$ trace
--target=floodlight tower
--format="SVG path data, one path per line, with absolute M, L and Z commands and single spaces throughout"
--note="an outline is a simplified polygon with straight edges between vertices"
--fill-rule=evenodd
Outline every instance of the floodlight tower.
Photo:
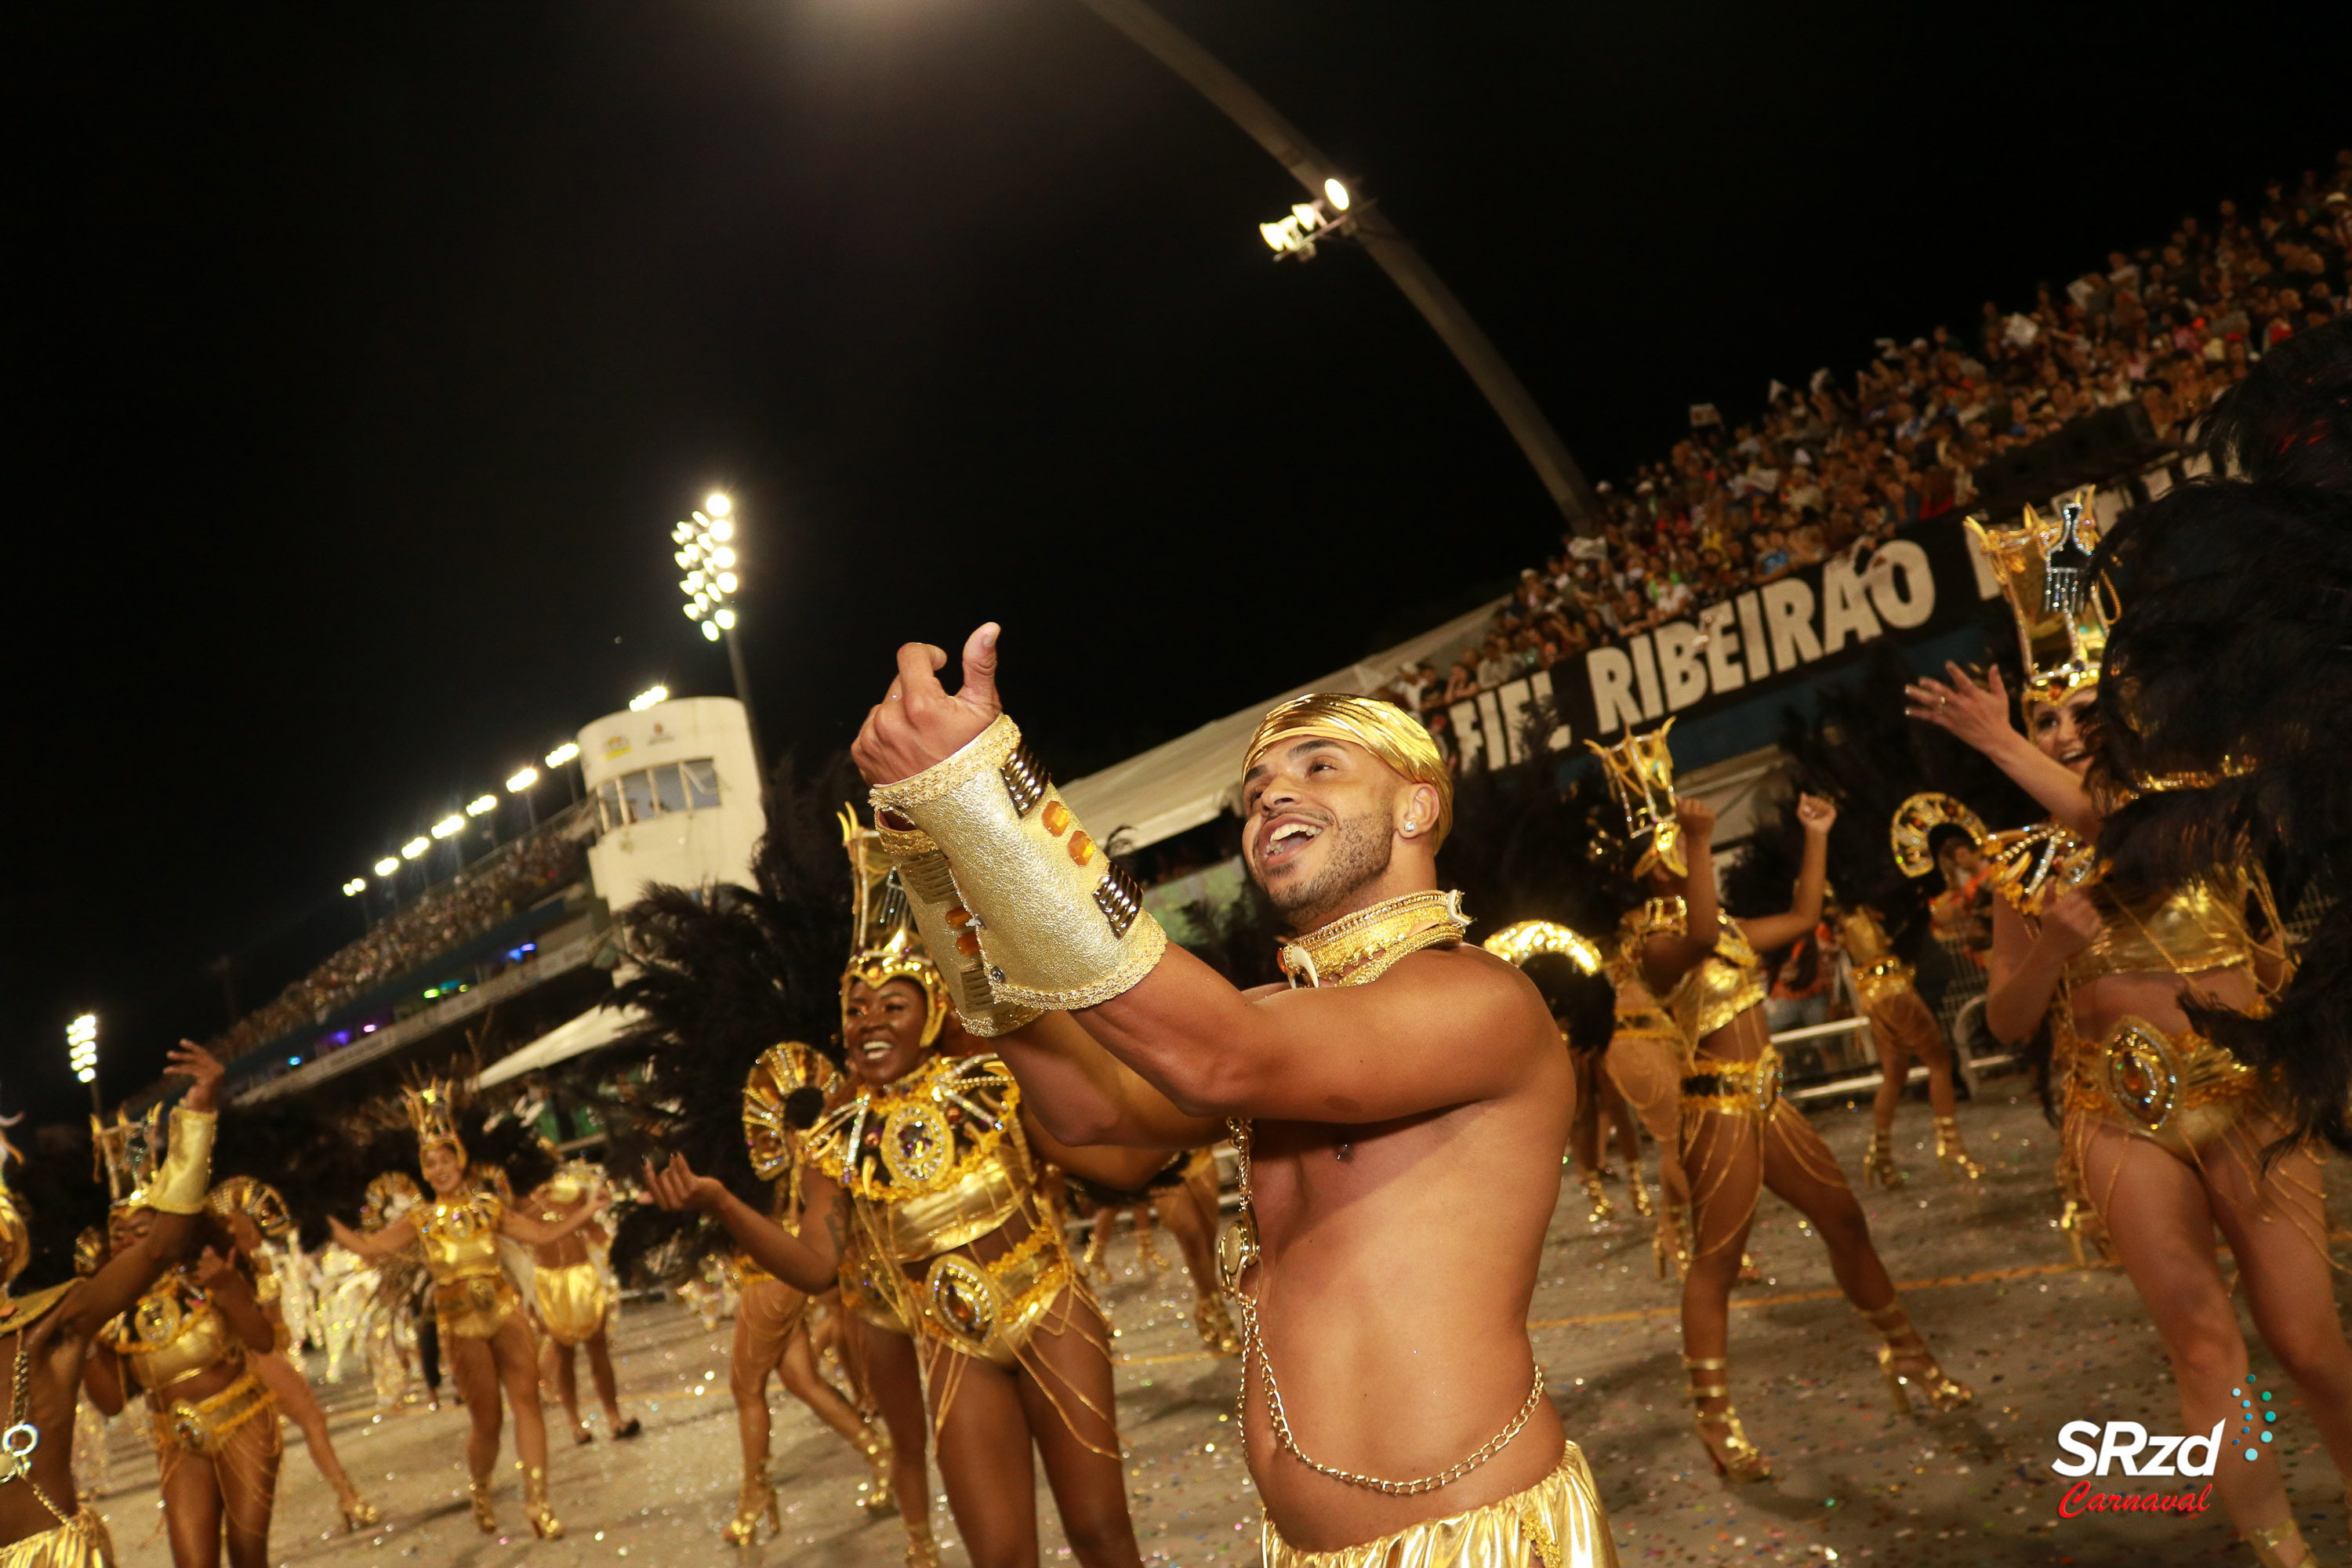
M 761 768 L 762 795 L 765 789 L 765 763 L 745 666 L 737 637 L 736 597 L 740 584 L 732 500 L 721 491 L 707 496 L 704 506 L 673 527 L 674 560 L 685 572 L 678 584 L 684 597 L 684 613 L 699 625 L 706 640 L 725 642 L 739 702 L 743 708 L 756 764 Z

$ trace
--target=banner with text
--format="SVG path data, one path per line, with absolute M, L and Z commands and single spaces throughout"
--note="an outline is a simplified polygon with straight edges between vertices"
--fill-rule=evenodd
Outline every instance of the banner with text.
M 1670 716 L 1701 717 L 1822 673 L 1882 637 L 1919 641 L 1960 627 L 1999 590 L 1957 515 L 1913 526 L 1883 546 L 1859 574 L 1843 555 L 1807 568 L 1618 644 L 1594 648 L 1449 707 L 1454 738 L 1468 764 L 1500 767 L 1525 761 L 1529 709 L 1555 701 L 1559 721 L 1543 749 L 1555 752 L 1589 739 L 1601 742 Z

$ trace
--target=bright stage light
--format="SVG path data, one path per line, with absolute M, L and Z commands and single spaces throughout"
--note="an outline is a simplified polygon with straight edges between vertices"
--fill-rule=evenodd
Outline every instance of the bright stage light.
M 721 607 L 712 618 L 720 630 L 731 630 L 736 623 L 735 612 L 730 608 Z
M 656 685 L 630 700 L 629 707 L 632 711 L 642 711 L 668 700 L 669 693 L 666 686 Z
M 468 804 L 465 810 L 469 816 L 480 816 L 495 809 L 498 803 L 494 795 L 485 794 Z
M 706 499 L 705 508 L 713 518 L 724 518 L 731 512 L 731 500 L 725 493 L 714 492 Z
M 701 623 L 702 632 L 707 640 L 714 642 L 719 641 L 722 634 L 719 625 L 713 621 L 705 621 Z M 721 615 L 726 616 L 730 613 L 722 611 Z
M 388 856 L 375 863 L 373 868 L 378 878 L 388 878 L 396 873 L 399 868 L 399 862 L 397 858 Z
M 89 1084 L 94 1081 L 97 1058 L 98 1017 L 93 1014 L 86 1014 L 70 1020 L 67 1031 L 69 1052 L 69 1066 L 79 1083 Z
M 421 836 L 412 839 L 402 847 L 401 853 L 404 858 L 412 860 L 417 859 L 425 854 L 429 847 L 428 839 Z
M 446 839 L 461 831 L 465 825 L 463 817 L 454 813 L 432 826 L 430 831 L 433 837 L 438 839 Z
M 731 539 L 733 528 L 730 521 L 720 519 L 712 523 L 709 531 L 711 539 L 722 542 Z
M 367 884 L 364 879 L 354 877 L 341 885 L 341 890 L 345 897 L 355 896 L 364 891 Z
M 525 765 L 505 782 L 505 786 L 509 793 L 519 794 L 531 787 L 537 781 L 539 775 L 536 769 Z
M 544 759 L 549 767 L 560 767 L 574 760 L 579 755 L 579 746 L 574 742 L 567 742 L 551 750 Z
M 1335 177 L 1326 179 L 1323 186 L 1326 196 L 1334 209 L 1344 212 L 1349 208 L 1351 203 L 1351 196 L 1346 186 Z

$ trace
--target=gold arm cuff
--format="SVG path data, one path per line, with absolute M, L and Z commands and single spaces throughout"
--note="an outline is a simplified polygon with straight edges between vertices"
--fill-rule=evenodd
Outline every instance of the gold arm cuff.
M 964 938 L 976 938 L 984 977 L 995 1003 L 1070 1011 L 1100 1005 L 1140 982 L 1165 951 L 1165 933 L 1141 905 L 1141 889 L 1080 826 L 1008 716 L 1000 715 L 982 733 L 951 756 L 914 776 L 873 789 L 874 807 L 897 813 L 929 837 L 949 863 L 954 889 L 971 918 L 943 949 L 926 940 L 932 952 L 971 956 Z
M 948 989 L 950 1004 L 970 1034 L 989 1038 L 1017 1029 L 1039 1016 L 1040 1008 L 1000 1000 L 991 985 L 977 931 L 972 931 L 947 858 L 925 833 L 883 828 L 879 836 L 896 866 L 919 931 Z
M 159 1212 L 191 1215 L 203 1210 L 210 1184 L 209 1167 L 216 1121 L 215 1113 L 194 1111 L 182 1107 L 172 1110 L 168 1153 L 148 1189 L 146 1205 Z

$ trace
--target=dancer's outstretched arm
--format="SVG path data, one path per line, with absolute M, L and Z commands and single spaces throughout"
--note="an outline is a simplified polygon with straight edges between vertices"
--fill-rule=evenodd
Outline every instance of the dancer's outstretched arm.
M 811 1174 L 806 1183 L 800 1236 L 793 1233 L 742 1201 L 714 1178 L 695 1173 L 682 1155 L 674 1154 L 666 1167 L 646 1163 L 646 1190 L 665 1210 L 707 1212 L 714 1215 L 755 1262 L 783 1282 L 814 1296 L 834 1287 L 845 1245 L 850 1216 L 848 1202 L 838 1183 Z
M 1989 669 L 1987 684 L 1979 687 L 1957 662 L 1947 662 L 1948 683 L 1926 676 L 1906 687 L 1906 716 L 1940 727 L 1984 754 L 2078 837 L 2095 838 L 2100 830 L 2101 818 L 2081 780 L 2068 767 L 2046 754 L 2010 723 L 2008 696 L 1999 668 Z
M 1794 942 L 1814 931 L 1820 923 L 1823 895 L 1828 836 L 1838 813 L 1828 800 L 1809 795 L 1799 795 L 1798 814 L 1806 836 L 1800 874 L 1790 911 L 1782 915 L 1743 920 L 1738 922 L 1751 945 L 1760 952 L 1769 952 Z

